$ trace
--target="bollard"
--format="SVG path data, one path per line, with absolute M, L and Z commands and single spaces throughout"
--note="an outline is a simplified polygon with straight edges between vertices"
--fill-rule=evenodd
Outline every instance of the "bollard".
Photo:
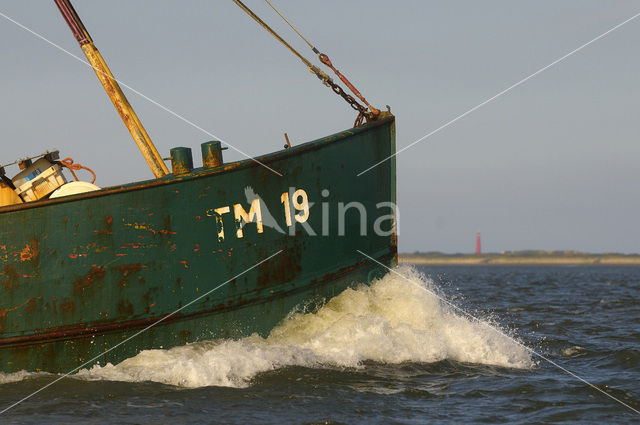
M 206 168 L 214 168 L 219 166 L 223 164 L 222 155 L 221 141 L 210 141 L 201 144 L 203 167 Z
M 170 149 L 172 172 L 174 175 L 186 173 L 190 172 L 193 168 L 193 164 L 192 153 L 191 148 L 183 147 L 178 147 Z

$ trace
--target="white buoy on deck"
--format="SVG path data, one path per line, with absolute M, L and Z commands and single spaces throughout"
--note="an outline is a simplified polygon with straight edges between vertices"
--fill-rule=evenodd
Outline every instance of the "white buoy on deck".
M 51 194 L 49 198 L 57 198 L 67 196 L 99 190 L 101 188 L 91 183 L 80 181 L 76 181 L 65 184 Z

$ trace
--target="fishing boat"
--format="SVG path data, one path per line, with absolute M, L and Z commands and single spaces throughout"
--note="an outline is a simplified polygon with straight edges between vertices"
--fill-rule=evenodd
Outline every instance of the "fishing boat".
M 254 333 L 266 336 L 274 326 L 296 308 L 314 308 L 354 284 L 367 284 L 397 263 L 395 164 L 395 120 L 393 114 L 362 106 L 315 66 L 318 76 L 360 112 L 355 127 L 315 140 L 268 154 L 225 164 L 220 141 L 205 141 L 201 147 L 203 167 L 194 168 L 191 148 L 178 146 L 170 151 L 171 173 L 154 146 L 69 1 L 54 0 L 155 175 L 155 179 L 106 188 L 66 180 L 64 167 L 75 168 L 61 160 L 56 151 L 19 161 L 22 170 L 10 180 L 8 166 L 1 170 L 0 201 L 0 370 L 67 372 L 96 364 L 117 363 L 146 349 L 164 348 L 218 338 L 235 338 Z M 331 65 L 343 82 L 352 85 Z M 365 174 L 357 173 L 379 163 Z

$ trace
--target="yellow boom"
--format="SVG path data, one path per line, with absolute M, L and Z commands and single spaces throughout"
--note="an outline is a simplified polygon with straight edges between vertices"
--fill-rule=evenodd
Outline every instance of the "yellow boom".
M 114 105 L 156 178 L 162 177 L 170 173 L 153 143 L 121 89 L 95 45 L 69 0 L 54 0 L 59 9 L 81 47 L 97 76 Z

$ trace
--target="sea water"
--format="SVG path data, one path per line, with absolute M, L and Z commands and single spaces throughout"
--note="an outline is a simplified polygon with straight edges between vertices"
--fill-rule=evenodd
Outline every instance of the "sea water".
M 274 423 L 545 423 L 631 423 L 640 419 L 633 409 L 640 410 L 640 267 L 440 267 L 414 268 L 402 266 L 370 285 L 355 285 L 313 312 L 301 305 L 265 338 L 255 335 L 236 340 L 205 341 L 169 349 L 147 350 L 116 365 L 97 365 L 69 376 L 1 415 L 2 423 Z M 56 379 L 57 375 L 20 372 L 0 375 L 0 401 L 8 406 Z M 554 366 L 547 359 L 594 384 L 597 390 Z

